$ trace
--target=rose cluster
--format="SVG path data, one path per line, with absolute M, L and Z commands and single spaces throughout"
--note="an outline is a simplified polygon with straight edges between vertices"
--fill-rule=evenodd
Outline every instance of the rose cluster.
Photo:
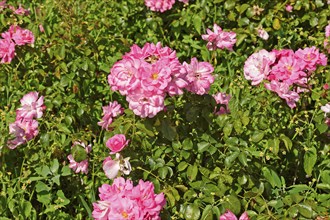
M 29 15 L 30 13 L 30 11 L 29 10 L 24 8 L 20 3 L 19 6 L 17 9 L 13 6 L 6 3 L 6 0 L 0 2 L 0 12 L 6 8 L 7 8 L 13 11 L 14 14 L 21 15 Z
M 9 125 L 9 133 L 14 137 L 6 143 L 10 149 L 14 149 L 18 146 L 25 143 L 38 135 L 38 123 L 35 119 L 42 117 L 45 106 L 43 105 L 43 101 L 44 97 L 42 96 L 38 98 L 38 92 L 31 92 L 23 96 L 24 97 L 20 101 L 22 106 L 16 110 L 16 118 L 15 122 Z
M 130 52 L 126 53 L 121 60 L 114 64 L 108 77 L 108 83 L 113 91 L 118 91 L 125 96 L 129 104 L 129 108 L 137 115 L 143 118 L 148 117 L 153 117 L 159 112 L 164 109 L 164 100 L 167 94 L 171 96 L 183 94 L 183 88 L 189 91 L 201 95 L 207 93 L 215 78 L 211 74 L 214 69 L 212 65 L 207 62 L 198 62 L 196 58 L 192 58 L 190 64 L 185 62 L 181 65 L 176 55 L 176 52 L 168 47 L 164 47 L 158 42 L 156 45 L 152 43 L 146 43 L 141 49 L 138 45 L 133 45 Z
M 34 36 L 32 32 L 28 30 L 15 25 L 11 25 L 8 31 L 1 34 L 2 39 L 0 39 L 0 58 L 2 58 L 1 63 L 10 63 L 14 57 L 15 55 L 15 46 L 21 46 L 27 44 L 33 44 L 34 42 Z
M 126 180 L 121 177 L 114 179 L 114 180 L 112 185 L 104 184 L 99 188 L 99 193 L 100 201 L 93 203 L 93 210 L 92 215 L 94 219 L 101 220 L 116 220 L 120 219 L 137 220 L 160 220 L 159 214 L 161 210 L 165 205 L 166 201 L 163 193 L 157 194 L 154 193 L 154 184 L 148 181 L 139 180 L 138 185 L 134 186 L 132 180 Z
M 145 4 L 150 10 L 155 11 L 164 12 L 171 9 L 173 6 L 175 2 L 175 0 L 145 0 Z M 186 4 L 190 1 L 188 0 L 179 0 L 179 1 L 184 3 Z
M 244 75 L 247 80 L 251 80 L 253 85 L 258 85 L 264 80 L 268 80 L 269 82 L 265 84 L 265 88 L 277 93 L 281 98 L 285 100 L 290 108 L 296 107 L 296 102 L 300 99 L 299 93 L 309 90 L 308 81 L 312 72 L 316 70 L 318 64 L 325 66 L 327 63 L 327 57 L 316 48 L 314 46 L 309 48 L 301 49 L 294 51 L 290 49 L 274 50 L 270 52 L 263 49 L 251 55 L 246 61 L 244 67 Z

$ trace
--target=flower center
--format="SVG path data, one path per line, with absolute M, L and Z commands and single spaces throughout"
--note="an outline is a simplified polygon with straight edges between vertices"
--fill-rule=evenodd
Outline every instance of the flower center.
M 125 211 L 124 211 L 120 214 L 122 214 L 123 218 L 127 219 L 128 217 L 128 213 Z
M 154 80 L 158 79 L 158 73 L 153 73 L 151 76 L 152 79 Z

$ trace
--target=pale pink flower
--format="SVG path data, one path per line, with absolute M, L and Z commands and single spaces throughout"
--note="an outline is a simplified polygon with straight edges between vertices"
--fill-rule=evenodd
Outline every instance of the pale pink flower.
M 271 70 L 271 65 L 275 62 L 276 56 L 275 58 L 275 53 L 267 51 L 263 49 L 253 54 L 245 61 L 244 68 L 244 75 L 247 80 L 252 80 L 252 85 L 256 85 L 260 84 L 262 80 L 266 79 L 266 78 L 269 74 Z
M 143 209 L 137 205 L 137 201 L 133 200 L 128 197 L 117 197 L 116 202 L 115 200 L 116 205 L 111 206 L 110 212 L 108 218 L 108 220 L 126 220 L 124 219 L 134 220 L 145 219 L 143 215 Z
M 237 217 L 229 210 L 228 210 L 222 215 L 221 215 L 219 220 L 237 220 Z M 249 220 L 249 218 L 247 214 L 247 212 L 244 212 L 240 217 L 238 220 Z
M 88 174 L 88 158 L 80 162 L 76 162 L 71 153 L 68 157 L 67 157 L 70 163 L 69 166 L 75 173 L 83 173 Z M 74 142 L 71 148 L 72 148 L 77 145 L 79 145 L 84 148 L 87 154 L 89 154 L 90 153 L 92 148 L 90 144 L 86 146 L 86 144 L 82 142 L 78 141 Z
M 321 109 L 325 114 L 325 116 L 328 116 L 326 115 L 330 113 L 330 103 L 327 103 L 327 104 L 321 107 Z
M 45 97 L 41 96 L 38 98 L 39 93 L 37 92 L 30 92 L 23 96 L 24 97 L 20 100 L 22 107 L 18 108 L 16 112 L 17 116 L 16 115 L 16 119 L 22 119 L 22 118 L 26 119 L 41 118 L 46 107 L 44 104 L 44 98 Z
M 186 88 L 189 91 L 197 94 L 200 95 L 206 94 L 209 90 L 210 86 L 214 81 L 214 76 L 213 78 L 212 73 L 214 70 L 213 66 L 210 63 L 206 62 L 198 62 L 198 60 L 194 57 L 193 57 L 190 64 L 189 64 L 185 62 L 184 61 L 182 71 L 185 72 L 186 76 L 186 80 L 187 80 L 189 84 Z
M 175 2 L 175 0 L 145 0 L 145 5 L 150 8 L 150 10 L 154 11 L 158 11 L 163 12 L 168 10 L 172 8 L 172 7 Z
M 221 49 L 227 48 L 228 50 L 232 50 L 234 45 L 236 42 L 236 33 L 234 32 L 228 32 L 224 31 L 216 24 L 215 23 L 213 27 L 214 31 L 213 33 L 210 29 L 207 29 L 207 34 L 203 35 L 202 34 L 202 39 L 208 41 L 207 45 L 206 45 L 209 50 L 214 50 L 218 48 Z
M 100 122 L 98 122 L 98 125 L 102 127 L 104 129 L 108 130 L 110 125 L 113 121 L 113 117 L 114 118 L 122 114 L 123 113 L 123 109 L 120 104 L 116 101 L 112 102 L 110 102 L 108 106 L 104 106 L 102 107 L 103 111 L 103 116 Z
M 118 153 L 116 153 L 116 158 L 114 159 L 110 158 L 112 157 L 107 157 L 103 162 L 103 169 L 105 173 L 105 174 L 109 179 L 113 179 L 121 172 L 123 173 L 128 176 L 131 171 L 131 166 L 129 161 L 130 157 L 124 158 Z
M 2 1 L 0 3 L 0 11 L 3 9 L 7 7 L 6 0 Z
M 15 55 L 15 45 L 10 39 L 6 38 L 4 39 L 0 39 L 0 53 L 1 63 L 10 63 L 14 57 Z
M 228 105 L 231 98 L 231 95 L 227 95 L 226 93 L 222 93 L 220 92 L 211 96 L 215 97 L 214 98 L 217 104 L 220 105 L 220 108 L 216 108 L 215 110 L 215 114 L 217 115 L 226 114 L 230 112 Z
M 149 117 L 150 118 L 154 117 L 156 114 L 164 109 L 164 95 L 155 94 L 148 92 L 145 91 L 140 88 L 126 96 L 126 99 L 129 103 L 129 107 L 132 111 L 133 109 L 134 114 L 139 116 L 143 118 Z
M 268 40 L 269 36 L 269 35 L 266 30 L 261 27 L 259 27 L 258 29 L 257 27 L 258 36 L 264 40 Z
M 298 93 L 294 91 L 291 91 L 288 84 L 284 82 L 279 82 L 275 80 L 274 80 L 269 83 L 267 83 L 265 84 L 265 88 L 271 91 L 273 91 L 277 93 L 281 98 L 286 100 L 286 102 L 290 108 L 292 108 L 296 107 L 296 102 L 299 101 L 300 97 Z
M 182 3 L 188 4 L 189 2 L 189 0 L 179 0 L 179 2 L 184 2 Z
M 288 4 L 287 6 L 286 4 L 285 10 L 288 12 L 292 12 L 293 8 L 293 6 Z
M 38 135 L 38 122 L 35 120 L 30 120 L 20 119 L 22 120 L 17 120 L 9 125 L 9 132 L 13 137 L 14 135 L 14 139 L 9 140 L 7 144 L 10 149 L 14 149 L 18 146 L 25 143 Z
M 121 134 L 117 134 L 107 140 L 106 145 L 111 151 L 110 155 L 111 154 L 114 154 L 120 152 L 129 142 L 129 140 L 126 140 L 126 139 L 125 135 Z
M 92 217 L 96 220 L 108 220 L 108 217 L 111 209 L 112 201 L 98 201 L 97 203 L 93 203 L 93 208 Z

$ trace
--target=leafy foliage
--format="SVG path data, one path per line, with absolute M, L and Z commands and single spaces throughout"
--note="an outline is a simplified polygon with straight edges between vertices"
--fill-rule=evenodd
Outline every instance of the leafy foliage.
M 217 219 L 227 208 L 237 215 L 247 210 L 251 219 L 312 219 L 329 216 L 330 198 L 330 161 L 329 128 L 324 122 L 324 114 L 319 107 L 330 102 L 330 90 L 323 89 L 323 85 L 330 82 L 329 66 L 319 68 L 311 77 L 311 91 L 303 94 L 295 109 L 290 109 L 283 100 L 261 86 L 253 87 L 244 79 L 243 66 L 246 59 L 254 52 L 263 48 L 268 50 L 288 48 L 295 49 L 312 46 L 323 49 L 324 29 L 329 20 L 330 6 L 324 1 L 280 1 L 192 0 L 187 4 L 175 4 L 171 10 L 161 13 L 149 11 L 142 1 L 101 1 L 83 0 L 71 1 L 57 0 L 32 1 L 22 0 L 22 5 L 30 10 L 30 16 L 15 15 L 5 8 L 0 15 L 0 32 L 6 31 L 11 24 L 17 24 L 32 31 L 35 36 L 35 45 L 18 48 L 11 64 L 0 64 L 0 135 L 0 180 L 1 184 L 0 203 L 0 219 L 86 219 L 92 216 L 92 203 L 97 200 L 97 189 L 104 183 L 110 183 L 102 169 L 102 163 L 108 152 L 104 144 L 109 137 L 121 133 L 131 140 L 123 155 L 130 157 L 133 170 L 129 177 L 136 182 L 140 179 L 153 181 L 157 193 L 164 192 L 168 204 L 162 214 L 162 219 Z M 142 46 L 147 42 L 160 42 L 176 51 L 180 61 L 188 61 L 192 57 L 212 63 L 215 77 L 210 93 L 224 92 L 232 96 L 229 106 L 230 114 L 214 115 L 215 101 L 211 95 L 200 96 L 188 93 L 166 99 L 166 111 L 160 112 L 155 118 L 141 119 L 133 114 L 123 96 L 110 90 L 106 79 L 111 67 L 135 44 Z M 15 112 L 23 95 L 31 91 L 37 91 L 45 97 L 46 112 L 39 122 L 39 137 L 14 150 L 6 148 L 10 124 L 15 120 Z M 237 41 L 233 52 L 219 50 L 209 51 L 200 36 L 215 24 L 237 33 Z M 78 139 L 93 144 L 89 160 L 89 175 L 74 174 L 68 166 L 67 155 L 71 153 L 71 144 Z M 102 118 L 102 107 L 115 99 L 127 110 L 115 120 L 110 131 L 104 131 L 96 124 Z M 256 29 L 261 26 L 271 35 L 267 41 L 259 38 Z M 286 3 L 293 6 L 292 13 L 285 10 Z M 38 27 L 41 23 L 46 31 L 41 32 Z M 15 0 L 6 2 L 17 7 Z M 256 5 L 262 10 L 257 13 Z

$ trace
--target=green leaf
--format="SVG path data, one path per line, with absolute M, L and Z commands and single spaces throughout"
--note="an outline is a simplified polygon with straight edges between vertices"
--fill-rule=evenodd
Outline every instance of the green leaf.
M 197 144 L 199 154 L 200 153 L 201 153 L 207 150 L 208 150 L 208 148 L 210 145 L 210 143 L 206 142 L 201 142 Z
M 68 166 L 64 166 L 63 168 L 62 166 L 61 175 L 62 176 L 66 176 L 71 175 L 71 170 Z
M 212 220 L 213 218 L 212 206 L 210 205 L 206 205 L 202 213 L 202 215 L 200 219 L 201 220 Z
M 312 147 L 305 152 L 304 159 L 304 169 L 307 175 L 311 175 L 315 164 L 316 164 L 317 159 L 317 155 L 316 148 L 314 147 Z
M 231 154 L 225 158 L 225 166 L 229 168 L 230 166 L 231 168 L 232 164 L 236 159 L 239 155 L 241 153 L 238 151 L 233 151 L 235 152 L 231 152 Z
M 273 22 L 273 28 L 276 30 L 282 29 L 281 28 L 280 20 L 277 18 L 275 18 Z
M 38 181 L 36 185 L 36 192 L 38 193 L 42 191 L 48 191 L 46 192 L 50 191 L 51 188 L 44 183 L 45 182 L 39 181 Z
M 305 217 L 309 219 L 311 219 L 313 215 L 313 211 L 311 207 L 307 205 L 303 204 L 298 204 L 298 209 L 300 214 Z
M 168 173 L 168 169 L 165 165 L 164 167 L 162 167 L 158 169 L 158 173 L 160 178 L 165 179 Z
M 21 204 L 21 207 L 22 213 L 24 217 L 24 218 L 28 219 L 29 215 L 30 216 L 32 208 L 32 204 L 31 203 L 27 201 L 23 201 Z
M 224 202 L 223 204 L 223 208 L 226 209 L 231 210 L 231 212 L 232 212 L 236 215 L 238 215 L 240 213 L 241 209 L 241 205 L 240 201 L 237 197 L 237 196 L 233 194 L 228 197 L 227 198 L 228 201 Z
M 264 136 L 264 132 L 260 131 L 255 131 L 252 136 L 251 138 L 252 142 L 256 143 L 262 140 Z
M 292 143 L 291 139 L 286 136 L 283 134 L 282 135 L 281 133 L 280 138 L 284 143 L 285 146 L 288 151 L 290 151 L 292 147 Z
M 178 166 L 178 171 L 182 171 L 186 169 L 188 165 L 185 161 L 181 161 L 178 165 L 177 168 Z
M 54 174 L 58 172 L 59 167 L 59 163 L 57 159 L 53 159 L 52 163 L 51 161 L 50 171 Z
M 87 153 L 86 149 L 82 146 L 78 144 L 74 145 L 71 149 L 71 153 L 73 157 L 74 160 L 79 163 L 80 162 L 81 162 L 87 159 Z
M 184 216 L 186 220 L 198 220 L 200 216 L 200 211 L 199 207 L 195 204 L 189 204 L 186 208 L 184 214 Z
M 200 16 L 201 15 L 195 14 L 193 17 L 193 23 L 195 28 L 199 35 L 200 33 L 201 35 L 201 30 L 202 20 Z
M 263 167 L 262 170 L 263 174 L 266 179 L 271 185 L 273 188 L 276 187 L 280 188 L 281 186 L 281 181 L 276 172 L 273 170 L 266 167 Z
M 177 133 L 176 132 L 176 128 L 172 126 L 170 120 L 166 119 L 164 119 L 163 121 L 162 119 L 161 126 L 161 131 L 164 137 L 165 138 L 170 141 L 173 141 L 175 138 Z
M 187 170 L 187 178 L 191 181 L 195 180 L 198 172 L 198 168 L 196 164 L 192 165 L 189 165 L 188 169 Z

